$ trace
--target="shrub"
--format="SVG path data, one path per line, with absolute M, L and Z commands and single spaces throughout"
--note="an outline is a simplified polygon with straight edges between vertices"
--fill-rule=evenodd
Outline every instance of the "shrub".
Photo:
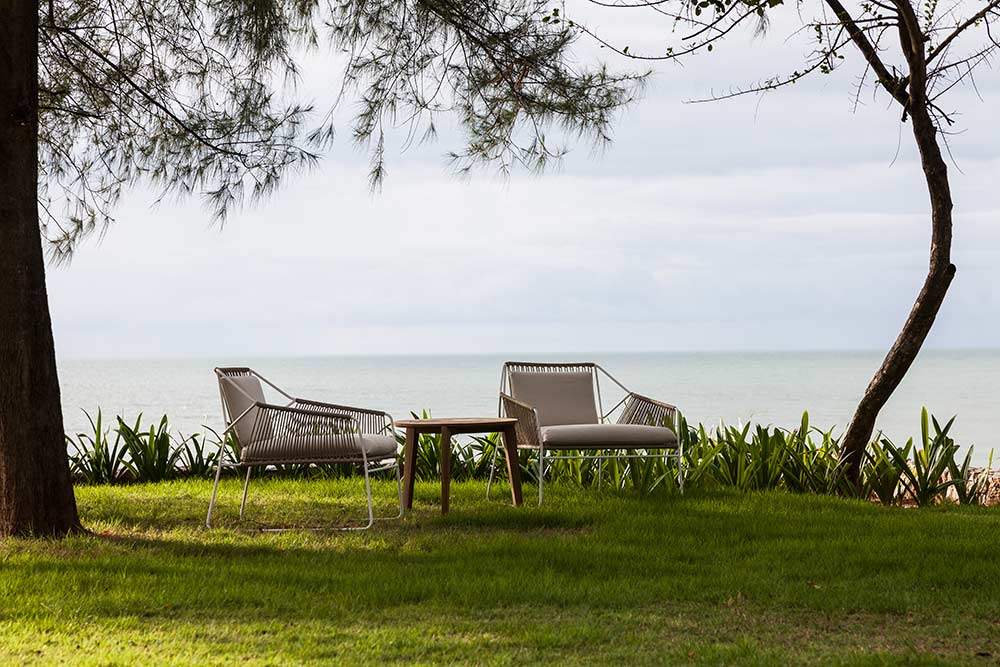
M 912 440 L 907 442 L 906 446 L 900 451 L 888 438 L 883 438 L 880 432 L 866 451 L 866 463 L 863 471 L 864 485 L 864 498 L 875 498 L 884 505 L 892 505 L 898 500 L 903 474 L 909 465 L 910 452 L 912 448 Z
M 942 426 L 924 409 L 921 415 L 921 436 L 918 448 L 911 439 L 901 448 L 879 433 L 866 450 L 858 487 L 847 481 L 847 465 L 833 429 L 823 431 L 810 424 L 808 413 L 803 413 L 798 429 L 788 430 L 768 425 L 719 425 L 711 431 L 702 424 L 693 427 L 678 412 L 676 429 L 683 452 L 686 484 L 690 487 L 733 487 L 745 491 L 780 489 L 792 492 L 859 497 L 886 505 L 911 504 L 922 506 L 944 501 L 950 488 L 959 504 L 982 504 L 988 484 L 987 474 L 973 474 L 971 447 L 961 461 L 955 459 L 959 448 L 949 434 L 954 418 Z M 112 484 L 126 481 L 155 482 L 179 476 L 212 476 L 222 446 L 236 454 L 236 442 L 228 433 L 224 441 L 217 432 L 206 426 L 206 435 L 170 436 L 167 416 L 144 429 L 141 414 L 131 426 L 120 417 L 113 442 L 98 410 L 96 421 L 89 417 L 91 432 L 67 437 L 72 471 L 77 481 L 93 484 Z M 610 450 L 601 459 L 559 459 L 551 461 L 545 475 L 556 481 L 592 487 L 630 488 L 645 493 L 675 490 L 676 462 L 672 456 L 644 459 L 627 459 Z M 486 479 L 495 457 L 500 472 L 505 468 L 500 434 L 495 433 L 452 442 L 451 468 L 454 481 Z M 417 479 L 427 481 L 440 478 L 441 437 L 437 434 L 420 434 L 415 463 Z M 347 464 L 328 465 L 291 465 L 272 467 L 270 474 L 299 478 L 337 478 L 358 474 L 358 466 Z M 537 452 L 521 449 L 518 459 L 524 481 L 537 482 Z M 396 434 L 401 449 L 404 442 L 403 434 Z M 414 418 L 430 418 L 425 410 Z
M 177 473 L 198 477 L 207 477 L 213 475 L 218 455 L 218 442 L 210 443 L 207 436 L 195 434 L 185 438 L 179 433 L 179 441 L 176 447 L 178 452 L 177 465 Z
M 140 424 L 143 415 L 139 414 L 134 426 L 130 426 L 119 416 L 118 421 L 118 432 L 124 441 L 128 456 L 127 467 L 134 480 L 146 482 L 158 482 L 170 478 L 176 472 L 182 451 L 172 446 L 167 416 L 162 417 L 158 426 L 151 425 L 148 432 L 142 431 Z
M 958 448 L 947 434 L 954 421 L 953 417 L 942 430 L 936 419 L 932 419 L 935 432 L 932 438 L 929 432 L 928 413 L 925 407 L 921 415 L 921 447 L 913 451 L 911 464 L 894 449 L 890 450 L 902 470 L 902 480 L 904 491 L 904 499 L 911 501 L 920 506 L 929 505 L 943 497 L 947 489 L 955 483 L 945 475 L 953 461 Z M 908 450 L 912 442 L 908 442 Z
M 91 427 L 91 432 L 78 434 L 75 439 L 66 434 L 67 443 L 74 449 L 69 456 L 71 472 L 77 478 L 89 484 L 114 484 L 123 481 L 127 470 L 125 459 L 126 449 L 121 442 L 121 436 L 117 431 L 113 443 L 108 440 L 108 430 L 102 428 L 102 412 L 99 408 L 96 421 L 84 410 Z

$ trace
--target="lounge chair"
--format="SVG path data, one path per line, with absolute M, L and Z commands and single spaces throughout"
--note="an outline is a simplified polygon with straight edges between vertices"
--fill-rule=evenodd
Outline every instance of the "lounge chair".
M 289 464 L 358 464 L 363 469 L 368 512 L 368 524 L 340 530 L 363 530 L 371 527 L 375 520 L 369 474 L 395 468 L 400 512 L 395 518 L 402 517 L 402 492 L 393 419 L 385 412 L 294 398 L 249 367 L 216 368 L 225 423 L 213 489 L 205 525 L 212 528 L 212 513 L 223 468 L 247 469 L 239 517 L 244 517 L 248 486 L 253 468 Z M 289 401 L 285 406 L 266 403 L 261 382 L 272 388 Z M 225 443 L 230 436 L 235 440 L 235 457 Z
M 500 389 L 500 414 L 517 419 L 517 439 L 519 447 L 537 451 L 539 506 L 543 497 L 543 482 L 546 462 L 561 459 L 603 459 L 613 456 L 630 459 L 662 458 L 672 451 L 678 467 L 677 484 L 683 494 L 683 451 L 675 432 L 676 407 L 672 405 L 654 400 L 629 390 L 600 366 L 592 362 L 566 363 L 506 362 L 503 366 Z M 605 413 L 602 405 L 600 378 L 603 374 L 626 395 Z M 495 455 L 487 488 L 488 498 L 496 469 Z M 628 452 L 624 454 L 582 454 L 581 451 L 600 452 Z M 613 424 L 608 421 L 617 410 L 619 415 Z

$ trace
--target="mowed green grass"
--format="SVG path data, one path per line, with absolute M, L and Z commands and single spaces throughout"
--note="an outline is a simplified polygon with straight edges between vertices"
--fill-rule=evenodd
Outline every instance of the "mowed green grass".
M 155 665 L 430 665 L 443 664 L 786 665 L 1000 665 L 1000 510 L 951 507 L 916 510 L 884 508 L 859 502 L 785 494 L 692 493 L 643 497 L 621 492 L 548 485 L 545 507 L 510 507 L 505 488 L 488 503 L 481 483 L 454 484 L 451 515 L 440 516 L 436 484 L 418 484 L 415 510 L 400 521 L 381 522 L 366 533 L 259 533 L 253 527 L 281 522 L 342 521 L 361 514 L 360 482 L 269 480 L 251 486 L 248 523 L 237 524 L 239 482 L 223 483 L 218 530 L 202 528 L 211 484 L 200 481 L 77 489 L 81 515 L 92 534 L 59 541 L 0 540 L 0 664 Z M 375 487 L 381 509 L 387 510 L 396 487 L 383 481 Z

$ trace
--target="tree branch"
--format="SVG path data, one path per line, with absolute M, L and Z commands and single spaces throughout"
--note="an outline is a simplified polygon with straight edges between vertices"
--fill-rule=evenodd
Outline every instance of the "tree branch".
M 892 74 L 881 59 L 875 47 L 864 32 L 839 0 L 824 0 L 847 30 L 849 36 L 863 55 L 882 86 L 898 102 L 905 107 L 907 103 L 907 97 L 904 93 L 906 79 L 901 79 Z
M 951 42 L 959 36 L 967 29 L 987 16 L 991 11 L 1000 10 L 1000 0 L 993 0 L 985 6 L 985 7 L 959 26 L 952 32 L 937 46 L 931 51 L 926 60 L 928 64 L 930 63 L 943 52 Z
M 921 105 L 926 102 L 927 68 L 924 47 L 925 36 L 920 27 L 919 20 L 909 0 L 894 0 L 901 20 L 899 28 L 901 47 L 907 60 L 909 68 L 909 105 Z

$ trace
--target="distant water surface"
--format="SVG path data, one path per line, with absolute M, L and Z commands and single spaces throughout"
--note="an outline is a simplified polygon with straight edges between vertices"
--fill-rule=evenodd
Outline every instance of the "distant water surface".
M 250 365 L 295 396 L 387 409 L 397 420 L 409 416 L 410 411 L 430 410 L 436 416 L 478 416 L 495 414 L 502 356 L 476 356 L 368 356 L 296 358 L 130 360 L 62 360 L 59 367 L 66 431 L 74 433 L 89 427 L 83 410 L 132 418 L 142 411 L 148 421 L 167 413 L 176 432 L 202 432 L 204 424 L 220 429 L 221 410 L 213 366 Z M 798 424 L 803 410 L 808 410 L 813 425 L 842 427 L 849 421 L 854 407 L 882 356 L 875 352 L 799 352 L 741 353 L 607 353 L 569 356 L 515 354 L 506 358 L 541 361 L 596 360 L 632 390 L 679 405 L 690 422 L 760 422 L 792 427 Z M 1000 351 L 924 351 L 882 414 L 879 427 L 900 443 L 919 433 L 919 412 L 924 404 L 942 421 L 957 415 L 953 434 L 961 445 L 975 444 L 976 460 L 983 463 L 990 448 L 1000 449 Z

